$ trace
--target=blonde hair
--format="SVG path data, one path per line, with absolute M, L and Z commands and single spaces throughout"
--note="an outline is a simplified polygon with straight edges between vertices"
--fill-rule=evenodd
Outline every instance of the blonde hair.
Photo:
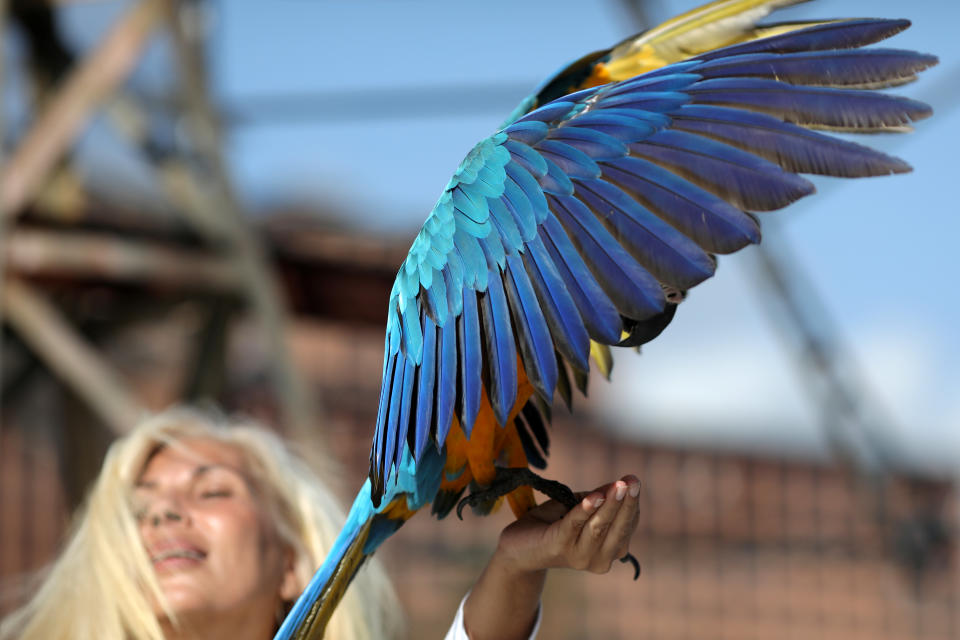
M 170 615 L 141 539 L 130 501 L 132 488 L 150 456 L 159 448 L 187 438 L 211 438 L 239 450 L 283 543 L 295 552 L 295 571 L 300 589 L 304 588 L 332 545 L 345 516 L 332 494 L 301 460 L 292 455 L 278 435 L 249 422 L 228 419 L 180 407 L 148 418 L 110 447 L 97 480 L 74 521 L 71 537 L 33 598 L 0 626 L 0 638 L 106 640 L 163 640 L 163 633 L 152 603 L 157 601 Z M 396 597 L 378 563 L 370 562 L 360 571 L 328 624 L 327 637 L 333 640 L 366 640 L 396 636 L 401 623 Z

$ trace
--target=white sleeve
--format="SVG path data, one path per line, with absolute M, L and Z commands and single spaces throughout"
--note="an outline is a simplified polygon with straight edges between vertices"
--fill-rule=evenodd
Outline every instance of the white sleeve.
M 469 640 L 464 624 L 463 608 L 466 600 L 469 596 L 469 591 L 461 601 L 452 624 L 443 640 Z M 542 613 L 542 606 L 538 606 L 535 623 L 529 636 L 529 640 L 535 640 L 541 623 Z

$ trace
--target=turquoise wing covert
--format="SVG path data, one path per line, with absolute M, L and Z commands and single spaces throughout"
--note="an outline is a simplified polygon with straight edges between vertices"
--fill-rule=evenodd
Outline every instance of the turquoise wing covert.
M 537 394 L 549 404 L 568 367 L 581 378 L 589 369 L 590 342 L 632 345 L 630 333 L 657 333 L 671 318 L 677 296 L 715 273 L 715 254 L 730 253 L 760 240 L 760 226 L 753 212 L 777 210 L 815 190 L 799 173 L 857 177 L 906 172 L 911 167 L 897 158 L 815 131 L 901 131 L 932 112 L 926 104 L 874 90 L 904 83 L 937 61 L 933 56 L 892 49 L 858 49 L 906 29 L 909 21 L 864 19 L 829 23 L 709 52 L 623 82 L 578 91 L 522 115 L 473 148 L 454 175 L 422 228 L 398 274 L 390 296 L 381 393 L 370 471 L 375 505 L 407 450 L 418 460 L 428 445 L 442 449 L 454 415 L 469 437 L 485 389 L 497 421 L 504 425 L 517 397 L 518 361 Z

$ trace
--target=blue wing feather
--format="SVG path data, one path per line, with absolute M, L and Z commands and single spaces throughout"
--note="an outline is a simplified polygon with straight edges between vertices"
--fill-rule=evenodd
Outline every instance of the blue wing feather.
M 648 160 L 681 176 L 743 209 L 762 211 L 777 209 L 813 192 L 814 188 L 810 182 L 795 174 L 783 171 L 779 166 L 728 145 L 680 131 L 666 130 L 650 136 L 647 141 L 630 144 L 631 152 L 634 156 Z
M 641 90 L 634 90 L 605 99 L 599 100 L 593 107 L 597 109 L 621 109 L 642 112 L 663 113 L 668 112 L 690 102 L 689 94 L 676 91 L 653 92 L 649 93 Z
M 495 271 L 504 267 L 505 261 L 505 252 L 503 244 L 499 235 L 492 233 L 487 237 L 478 241 L 486 259 L 488 271 Z
M 692 103 L 735 107 L 769 114 L 797 124 L 841 129 L 878 130 L 906 127 L 912 122 L 929 116 L 931 111 L 928 105 L 904 97 L 858 90 L 818 87 L 795 86 L 763 78 L 715 78 L 699 82 L 688 90 Z
M 504 274 L 504 285 L 522 358 L 523 364 L 529 380 L 540 395 L 546 398 L 552 397 L 557 380 L 556 358 L 554 352 L 554 343 L 538 299 L 521 258 L 512 255 L 507 261 L 507 268 Z M 514 405 L 511 400 L 508 410 Z
M 547 174 L 539 179 L 540 184 L 545 194 L 565 196 L 574 194 L 574 186 L 572 181 L 568 175 L 564 172 L 554 163 L 545 159 L 548 169 Z
M 460 388 L 458 398 L 460 408 L 459 417 L 464 432 L 469 437 L 480 406 L 481 398 L 482 363 L 480 326 L 477 305 L 477 297 L 474 291 L 467 290 L 463 298 L 463 310 L 457 325 L 458 349 L 459 356 L 458 373 Z
M 520 118 L 516 122 L 521 122 L 538 121 L 546 123 L 554 121 L 562 118 L 569 114 L 571 110 L 577 106 L 575 101 L 568 99 L 570 96 L 566 98 L 554 101 L 534 110 Z
M 687 289 L 713 275 L 716 264 L 695 242 L 656 216 L 616 186 L 604 180 L 578 181 L 577 194 L 581 202 L 587 205 L 640 264 L 662 283 L 682 289 Z M 618 212 L 610 216 L 611 211 Z
M 521 166 L 515 163 L 506 164 L 505 170 L 507 183 L 514 182 L 523 193 L 530 205 L 535 224 L 541 222 L 547 216 L 547 205 L 545 196 L 541 188 L 534 177 L 525 169 Z
M 519 164 L 536 177 L 542 177 L 547 171 L 547 167 L 543 157 L 529 146 L 517 140 L 509 139 L 504 144 L 505 148 L 510 152 L 512 160 Z
M 518 141 L 528 145 L 533 145 L 542 140 L 549 133 L 549 126 L 543 122 L 536 120 L 522 120 L 512 124 L 504 129 L 504 133 L 508 135 L 510 139 Z
M 629 116 L 611 112 L 610 110 L 588 112 L 579 116 L 574 120 L 567 123 L 566 129 L 586 128 L 586 129 L 604 133 L 623 142 L 633 142 L 642 139 L 654 132 L 655 127 L 648 122 Z
M 579 311 L 591 338 L 605 344 L 614 344 L 620 340 L 622 325 L 617 308 L 594 277 L 580 254 L 573 245 L 564 229 L 556 218 L 551 216 L 543 224 L 543 236 L 544 244 Z
M 434 441 L 438 449 L 441 449 L 451 425 L 456 403 L 458 374 L 457 339 L 457 323 L 451 322 L 441 328 L 438 341 L 436 407 L 434 414 L 435 425 L 433 429 L 435 436 Z
M 721 198 L 654 164 L 639 158 L 627 157 L 617 161 L 604 164 L 604 177 L 625 189 L 672 226 L 697 242 L 704 250 L 721 254 L 730 253 L 760 240 L 760 228 L 755 219 Z
M 774 37 L 761 39 L 727 47 L 698 55 L 699 59 L 706 60 L 750 53 L 768 52 L 789 53 L 803 51 L 818 51 L 832 49 L 848 49 L 875 43 L 890 37 L 910 26 L 909 20 L 869 19 L 853 19 L 816 25 Z M 670 65 L 652 73 L 669 72 Z
M 515 252 L 523 247 L 524 243 L 520 229 L 517 224 L 517 220 L 505 203 L 503 199 L 489 199 L 491 214 L 491 219 L 501 237 L 505 250 L 511 253 Z
M 551 197 L 552 209 L 595 277 L 621 315 L 638 320 L 648 318 L 663 310 L 665 299 L 659 283 L 637 263 L 604 227 L 592 212 L 576 197 Z
M 936 63 L 936 57 L 909 51 L 886 49 L 868 49 L 844 51 L 805 51 L 783 55 L 767 53 L 727 57 L 716 59 L 697 66 L 697 74 L 704 78 L 749 76 L 771 78 L 788 83 L 851 88 L 885 86 L 911 80 L 921 71 Z
M 438 328 L 428 316 L 424 315 L 422 322 L 422 329 L 424 337 L 423 358 L 417 372 L 417 392 L 415 410 L 415 433 L 413 450 L 414 458 L 419 461 L 431 435 L 433 423 L 433 411 L 437 394 L 435 390 L 438 351 L 436 347 Z
M 531 202 L 514 180 L 506 180 L 504 195 L 502 201 L 513 217 L 519 229 L 523 242 L 528 242 L 536 236 L 537 230 L 536 219 Z
M 384 370 L 381 386 L 380 400 L 378 407 L 378 414 L 375 431 L 374 442 L 370 457 L 370 467 L 378 471 L 375 477 L 382 483 L 386 476 L 386 459 L 387 425 L 390 409 L 390 400 L 395 368 L 399 354 L 395 353 L 385 357 Z M 379 486 L 375 490 L 374 495 L 382 491 L 383 487 Z
M 396 461 L 397 435 L 403 389 L 403 381 L 407 360 L 403 355 L 399 355 L 394 368 L 390 390 L 389 411 L 387 417 L 386 434 L 383 443 L 383 452 L 382 465 L 387 478 L 392 477 L 392 468 Z
M 785 122 L 764 114 L 747 112 L 729 108 L 705 105 L 687 105 L 675 115 L 673 125 L 674 129 L 710 138 L 741 149 L 780 165 L 784 169 L 794 172 L 847 177 L 875 176 L 910 171 L 909 165 L 900 159 L 882 153 L 862 145 L 825 135 Z
M 542 239 L 539 237 L 527 245 L 527 249 L 522 256 L 523 262 L 542 309 L 557 351 L 581 370 L 588 370 L 589 336 L 581 318 L 581 315 L 557 268 L 544 246 Z M 615 311 L 612 316 L 617 321 Z
M 454 246 L 448 254 L 448 267 L 442 270 L 447 296 L 449 316 L 452 318 L 459 316 L 462 311 L 463 298 L 465 286 L 463 262 L 458 248 Z
M 555 140 L 545 140 L 537 145 L 536 149 L 547 159 L 554 164 L 571 179 L 591 179 L 601 176 L 601 171 L 598 164 L 585 153 L 563 142 Z
M 392 443 L 388 436 L 388 445 L 393 446 L 392 460 L 398 460 L 408 439 L 407 437 L 411 422 L 411 416 L 414 406 L 414 391 L 417 378 L 417 365 L 409 358 L 403 358 L 403 377 L 400 397 L 398 402 L 400 409 L 396 425 L 396 436 Z
M 561 126 L 551 131 L 548 138 L 568 145 L 578 150 L 594 160 L 599 161 L 607 159 L 616 159 L 625 156 L 628 152 L 627 147 L 618 139 L 603 132 L 584 127 Z
M 513 328 L 502 281 L 499 273 L 491 273 L 486 294 L 481 297 L 479 306 L 484 348 L 487 365 L 487 381 L 488 397 L 496 419 L 501 424 L 505 424 L 517 394 L 517 355 Z

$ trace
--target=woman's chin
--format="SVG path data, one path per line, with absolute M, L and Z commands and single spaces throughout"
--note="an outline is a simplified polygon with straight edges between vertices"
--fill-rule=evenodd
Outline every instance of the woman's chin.
M 209 600 L 210 592 L 196 577 L 183 573 L 169 573 L 164 575 L 159 575 L 158 579 L 162 592 L 170 610 L 178 617 L 196 612 L 208 611 L 212 608 Z

